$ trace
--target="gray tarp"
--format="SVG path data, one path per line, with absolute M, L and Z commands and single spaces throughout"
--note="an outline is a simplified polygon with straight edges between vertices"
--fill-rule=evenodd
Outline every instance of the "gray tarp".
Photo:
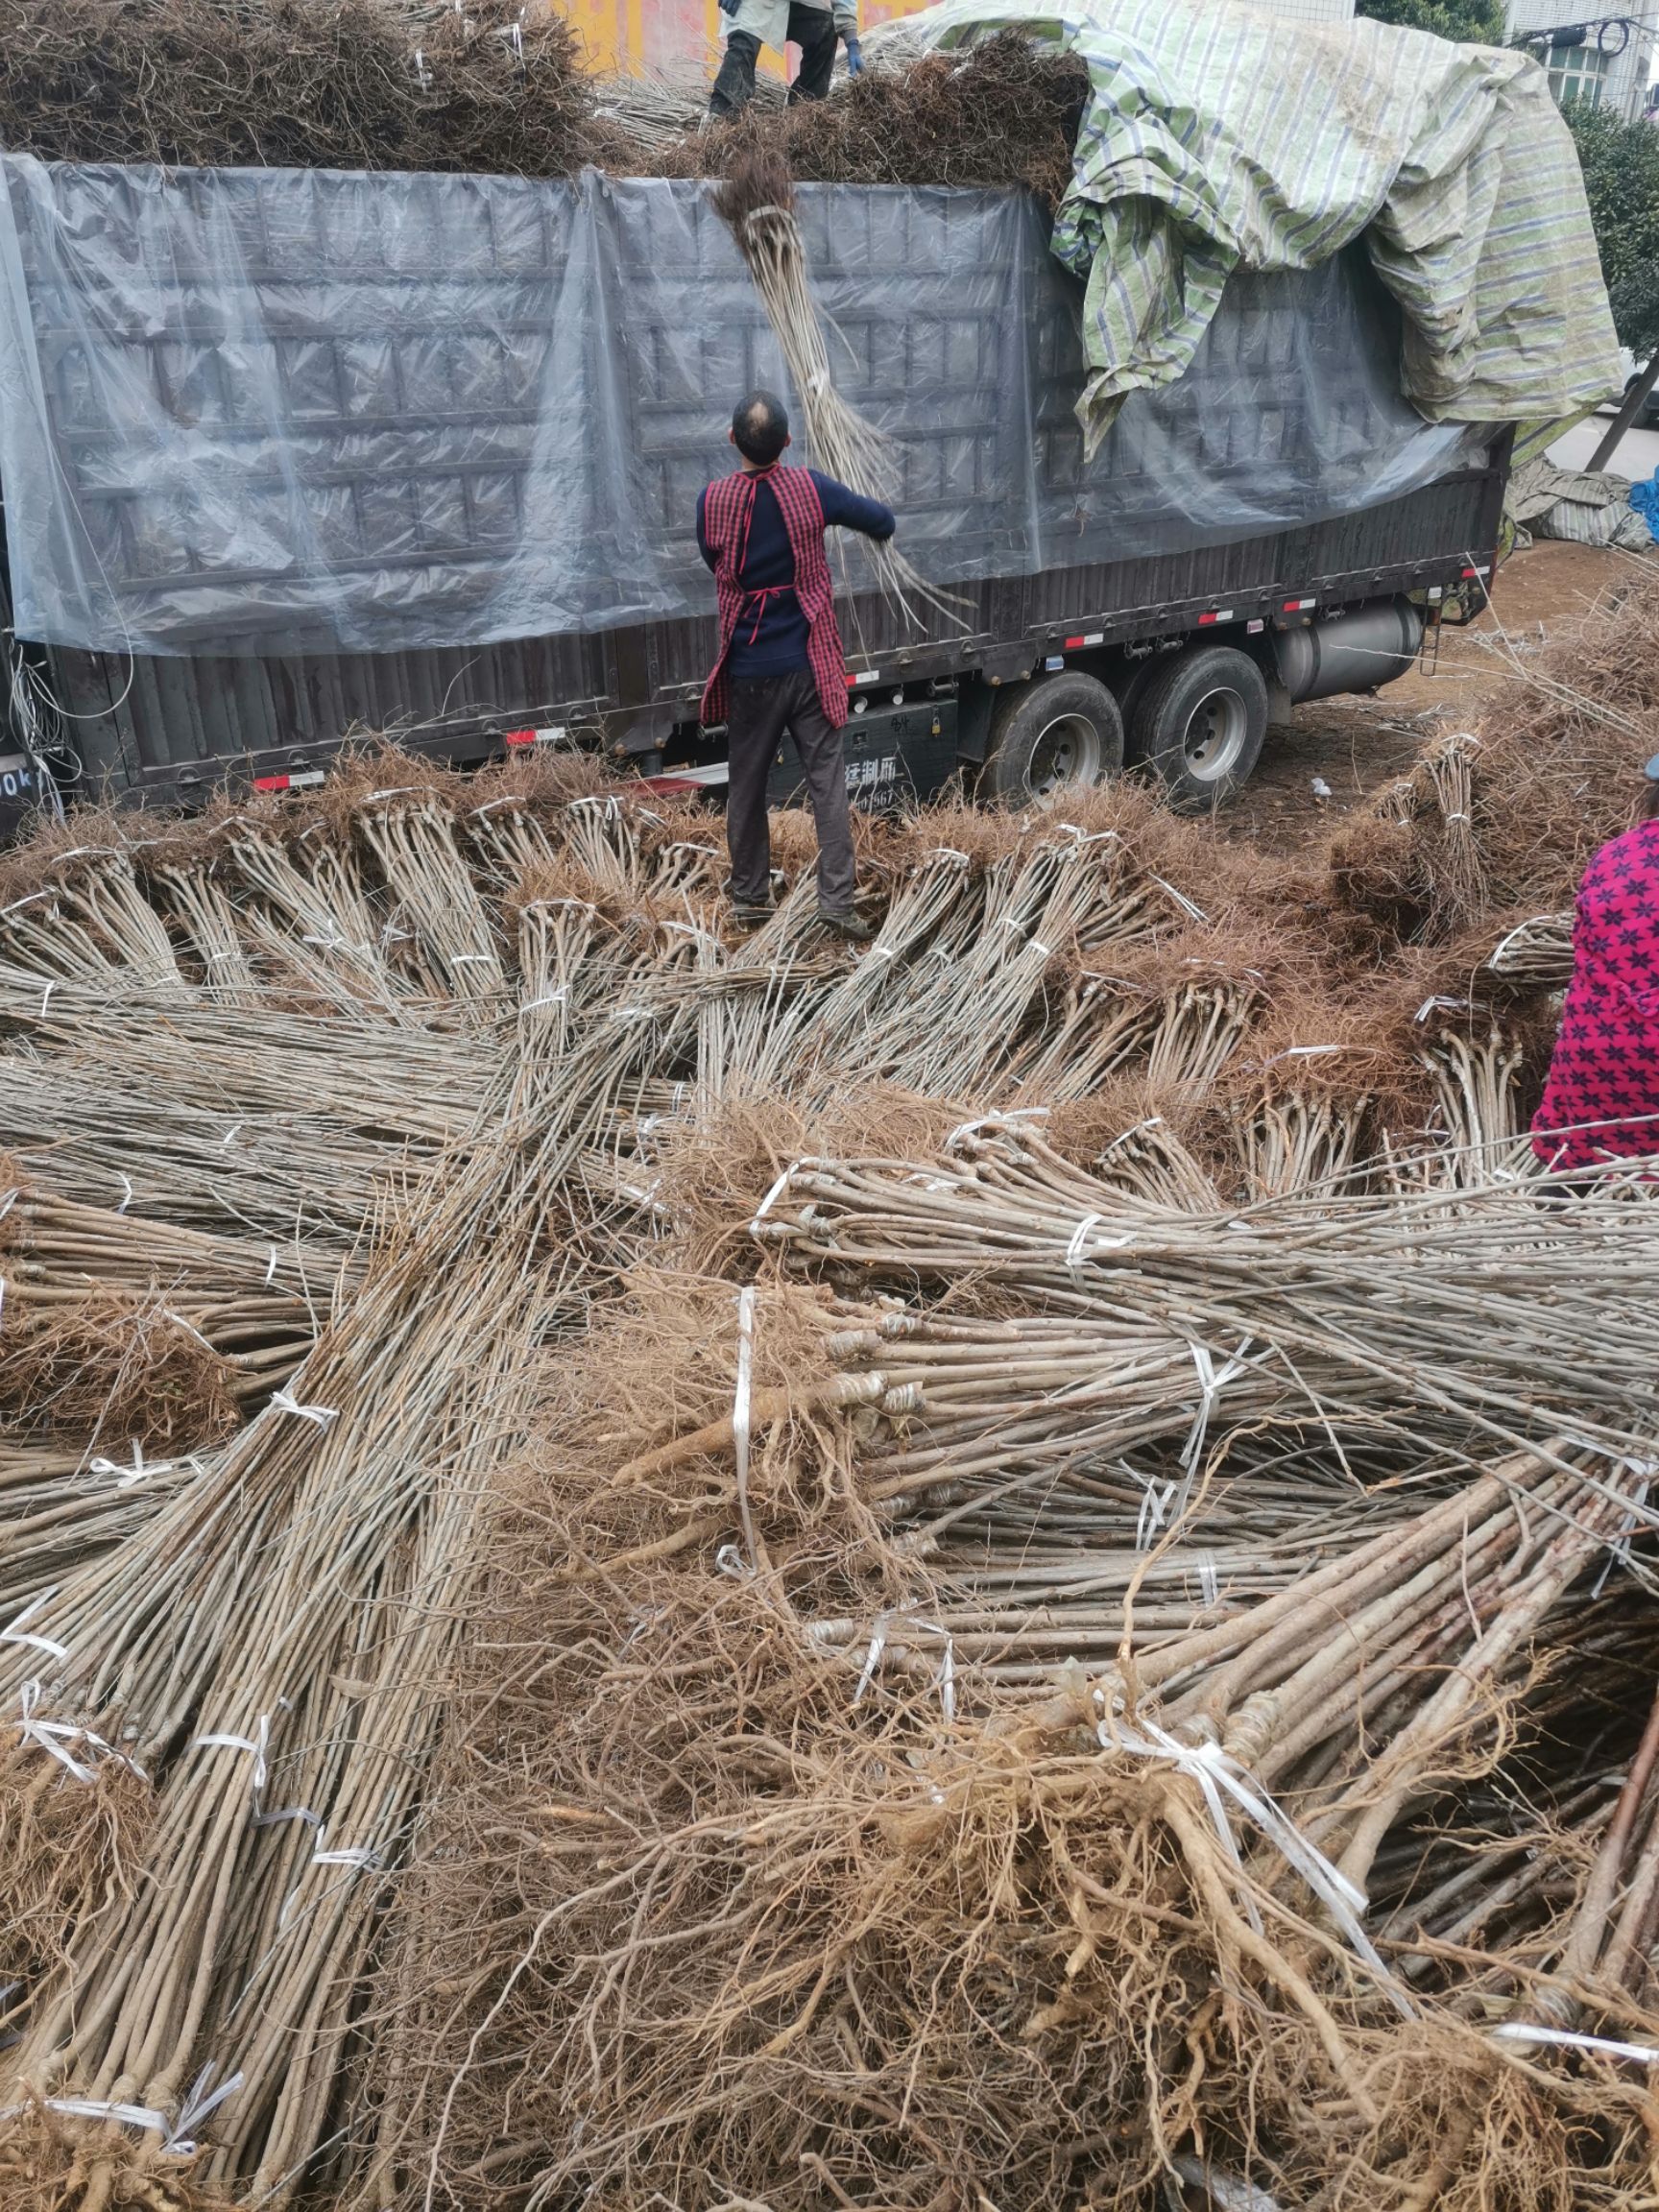
M 724 228 L 696 183 L 583 178 L 572 185 L 490 178 L 70 166 L 4 156 L 0 217 L 0 455 L 16 624 L 21 636 L 97 650 L 157 653 L 443 648 L 707 613 L 712 590 L 692 543 L 695 493 L 731 463 L 723 430 L 735 396 L 781 375 L 762 311 Z M 844 393 L 895 438 L 902 546 L 935 581 L 975 580 L 1237 540 L 1310 522 L 1400 494 L 1456 466 L 1473 434 L 1425 423 L 1398 392 L 1399 315 L 1358 254 L 1305 272 L 1235 277 L 1186 377 L 1164 392 L 1136 394 L 1089 465 L 1072 410 L 1082 387 L 1081 288 L 1054 265 L 1036 206 L 1007 193 L 841 186 L 804 189 L 801 215 Z

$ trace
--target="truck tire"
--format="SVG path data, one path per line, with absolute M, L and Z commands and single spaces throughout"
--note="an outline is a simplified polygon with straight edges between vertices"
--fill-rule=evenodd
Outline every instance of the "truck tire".
M 1258 664 L 1245 653 L 1231 647 L 1211 645 L 1182 655 L 1146 685 L 1134 705 L 1134 745 L 1137 754 L 1157 776 L 1171 805 L 1180 811 L 1200 812 L 1225 802 L 1242 786 L 1256 767 L 1267 730 L 1269 705 L 1266 682 Z
M 1047 804 L 1058 800 L 1067 789 L 1090 788 L 1120 771 L 1123 757 L 1123 723 L 1113 694 L 1097 680 L 1076 669 L 1045 676 L 1005 694 L 993 712 L 986 757 L 979 783 L 980 794 L 1011 805 Z

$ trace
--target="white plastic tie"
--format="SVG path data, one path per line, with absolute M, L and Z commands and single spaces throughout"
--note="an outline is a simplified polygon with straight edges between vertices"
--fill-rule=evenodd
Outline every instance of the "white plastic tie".
M 1132 1245 L 1135 1240 L 1132 1235 L 1091 1239 L 1091 1231 L 1100 1225 L 1107 1217 L 1097 1213 L 1091 1213 L 1083 1216 L 1072 1233 L 1066 1249 L 1065 1263 L 1070 1273 L 1078 1274 L 1092 1252 L 1121 1250 Z
M 237 2072 L 219 2089 L 207 2095 L 204 2089 L 213 2070 L 210 2066 L 204 2070 L 181 2106 L 176 2122 L 158 2109 L 129 2104 L 79 2098 L 51 2098 L 40 2100 L 36 2107 L 15 2105 L 0 2109 L 0 2119 L 17 2118 L 30 2108 L 37 2108 L 67 2117 L 117 2123 L 160 2135 L 164 2153 L 183 2160 L 194 2156 L 198 2147 L 194 2133 L 217 2107 L 243 2085 L 244 2074 Z
M 39 1018 L 44 1018 L 47 1012 L 51 996 L 57 987 L 56 979 L 46 984 L 43 992 L 39 1013 Z
M 269 1250 L 268 1265 L 263 1279 L 265 1286 L 269 1286 L 274 1281 L 278 1262 L 277 1248 L 273 1245 Z
M 124 1194 L 120 1203 L 115 1210 L 118 1214 L 124 1214 L 134 1194 L 133 1187 L 129 1177 L 124 1173 L 117 1171 L 121 1182 L 124 1187 Z
M 1247 1352 L 1252 1339 L 1246 1338 L 1219 1371 L 1208 1347 L 1194 1341 L 1189 1346 L 1198 1377 L 1201 1397 L 1188 1439 L 1180 1456 L 1180 1463 L 1190 1476 L 1197 1466 L 1206 1439 L 1211 1419 L 1227 1385 L 1248 1371 Z
M 1026 1122 L 1046 1120 L 1050 1111 L 1045 1106 L 992 1112 L 957 1126 L 946 1139 L 943 1149 L 951 1151 L 960 1143 L 983 1129 L 994 1127 L 1018 1129 Z
M 274 1393 L 269 1401 L 269 1408 L 296 1416 L 325 1429 L 334 1419 L 338 1417 L 338 1409 L 320 1405 L 300 1403 L 294 1397 L 290 1389 L 284 1387 Z
M 57 1592 L 48 1591 L 31 1600 L 13 1618 L 6 1629 L 0 1631 L 0 1644 L 10 1644 L 36 1648 L 48 1656 L 62 1661 L 69 1656 L 68 1647 L 54 1640 L 24 1628 L 23 1623 L 38 1612 Z
M 907 1631 L 912 1630 L 941 1638 L 944 1646 L 937 1683 L 945 1719 L 953 1723 L 955 1717 L 955 1670 L 953 1637 L 938 1623 L 884 1611 L 876 1617 L 865 1660 L 852 1702 L 855 1708 L 868 1692 L 896 1626 Z
M 1144 1734 L 1116 1733 L 1104 1719 L 1096 1730 L 1102 1748 L 1125 1750 L 1138 1757 L 1166 1758 L 1198 1783 L 1217 1836 L 1231 1863 L 1242 1877 L 1243 1863 L 1224 1801 L 1230 1797 L 1318 1897 L 1356 1955 L 1371 1969 L 1397 2010 L 1406 2018 L 1416 2018 L 1416 2008 L 1376 1951 L 1359 1919 L 1367 1905 L 1366 1896 L 1305 1838 L 1267 1792 L 1212 1739 L 1196 1745 L 1184 1743 L 1149 1720 L 1142 1722 Z M 1254 1897 L 1246 1887 L 1241 1901 L 1254 1929 L 1263 1932 Z
M 75 1725 L 41 1719 L 36 1713 L 42 1687 L 38 1679 L 31 1678 L 20 1687 L 20 1741 L 34 1743 L 60 1764 L 77 1779 L 89 1784 L 93 1778 L 93 1767 L 75 1759 L 64 1746 L 72 1743 L 84 1743 L 90 1750 L 115 1760 L 143 1780 L 149 1780 L 142 1767 L 93 1731 Z
M 1504 2023 L 1492 2030 L 1493 2036 L 1503 2040 L 1575 2049 L 1604 2056 L 1622 2057 L 1648 2066 L 1659 2066 L 1659 2049 L 1576 2032 L 1520 2023 Z
M 1148 1480 L 1143 1491 L 1135 1536 L 1136 1551 L 1145 1551 L 1163 1526 L 1177 1491 L 1175 1481 L 1161 1482 L 1153 1479 Z
M 152 1462 L 145 1459 L 140 1440 L 134 1437 L 132 1441 L 132 1462 L 129 1467 L 101 1455 L 89 1462 L 90 1473 L 113 1479 L 117 1490 L 129 1489 L 151 1477 L 172 1472 L 179 1463 L 171 1460 Z
M 751 1564 L 755 1563 L 756 1550 L 748 1503 L 748 1481 L 750 1462 L 753 1369 L 757 1292 L 755 1286 L 742 1287 L 737 1298 L 738 1336 L 733 1424 L 736 1490 Z
M 787 1190 L 794 1176 L 801 1171 L 823 1166 L 826 1163 L 819 1156 L 804 1156 L 792 1163 L 780 1173 L 763 1198 L 749 1225 L 751 1234 L 757 1234 L 774 1205 Z
M 218 1747 L 246 1752 L 252 1756 L 252 1793 L 258 1813 L 257 1802 L 269 1779 L 266 1753 L 269 1743 L 270 1718 L 262 1714 L 257 1719 L 254 1737 L 248 1738 L 227 1733 L 204 1734 L 193 1739 L 191 1747 Z

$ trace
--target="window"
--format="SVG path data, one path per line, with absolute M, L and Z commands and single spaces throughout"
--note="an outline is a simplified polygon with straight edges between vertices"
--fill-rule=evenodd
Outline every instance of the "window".
M 1595 45 L 1587 44 L 1579 48 L 1566 49 L 1551 54 L 1548 63 L 1549 84 L 1557 104 L 1563 108 L 1577 103 L 1596 108 L 1601 102 L 1610 57 Z

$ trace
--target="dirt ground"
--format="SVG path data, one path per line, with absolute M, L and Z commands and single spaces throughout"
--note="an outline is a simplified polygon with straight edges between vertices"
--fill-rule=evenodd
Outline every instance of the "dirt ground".
M 1318 836 L 1333 816 L 1354 810 L 1378 787 L 1405 771 L 1429 736 L 1475 721 L 1510 682 L 1503 645 L 1534 641 L 1562 622 L 1581 613 L 1627 571 L 1629 557 L 1618 551 L 1544 541 L 1505 562 L 1495 582 L 1493 607 L 1470 630 L 1444 630 L 1437 654 L 1374 698 L 1342 697 L 1296 708 L 1291 729 L 1271 732 L 1255 777 L 1240 797 L 1217 818 L 1217 829 L 1232 842 L 1251 841 L 1276 854 L 1293 854 Z M 1315 795 L 1315 777 L 1331 788 L 1329 800 Z

